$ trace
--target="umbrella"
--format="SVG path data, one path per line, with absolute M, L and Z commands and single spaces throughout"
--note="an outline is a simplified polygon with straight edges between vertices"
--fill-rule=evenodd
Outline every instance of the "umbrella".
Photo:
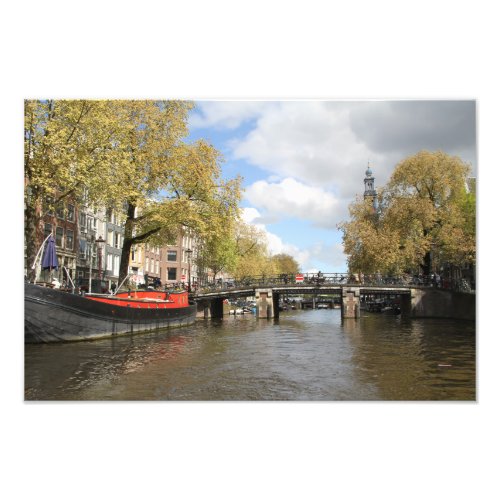
M 58 269 L 58 260 L 56 252 L 55 241 L 53 237 L 51 236 L 48 241 L 42 260 L 42 269 L 47 270 L 45 269 L 50 269 L 52 272 L 52 269 Z

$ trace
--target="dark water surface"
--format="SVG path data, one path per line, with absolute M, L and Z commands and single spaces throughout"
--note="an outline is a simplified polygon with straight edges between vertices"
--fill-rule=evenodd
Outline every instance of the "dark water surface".
M 362 319 L 341 321 L 340 310 L 307 310 L 281 313 L 279 320 L 258 320 L 252 315 L 227 317 L 223 320 L 200 320 L 191 327 L 129 337 L 68 344 L 25 346 L 25 400 L 233 400 L 307 400 L 311 401 L 360 400 L 476 400 L 476 382 L 475 323 L 447 320 L 409 320 L 389 314 L 363 313 Z

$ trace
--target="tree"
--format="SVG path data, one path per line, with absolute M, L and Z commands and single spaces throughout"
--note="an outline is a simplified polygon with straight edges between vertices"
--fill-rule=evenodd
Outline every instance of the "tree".
M 373 213 L 368 202 L 359 200 L 350 207 L 351 220 L 338 225 L 344 231 L 344 246 L 351 270 L 394 272 L 414 269 L 420 266 L 424 275 L 429 275 L 435 266 L 445 262 L 459 264 L 475 261 L 475 199 L 466 193 L 466 180 L 471 168 L 459 158 L 440 152 L 422 151 L 398 163 L 387 185 L 379 194 L 379 210 Z
M 112 142 L 116 124 L 113 118 L 113 110 L 109 101 L 67 100 L 26 100 L 24 109 L 25 115 L 24 130 L 25 222 L 25 238 L 27 265 L 29 277 L 34 278 L 30 265 L 34 260 L 39 242 L 40 224 L 46 212 L 53 209 L 61 201 L 70 197 L 78 199 L 85 195 L 90 202 L 100 202 L 110 186 L 104 183 L 109 177 L 100 175 L 101 172 L 108 172 L 111 166 L 115 163 L 117 151 Z
M 470 171 L 470 166 L 457 157 L 450 156 L 440 151 L 436 152 L 421 151 L 398 164 L 388 184 L 387 191 L 389 209 L 387 215 L 388 221 L 400 234 L 401 246 L 413 249 L 420 248 L 423 256 L 419 263 L 424 275 L 429 275 L 435 266 L 445 262 L 460 264 L 475 258 L 475 231 L 466 231 L 466 181 Z M 467 248 L 465 255 L 462 248 Z
M 236 264 L 234 270 L 234 275 L 236 279 L 242 279 L 246 277 L 272 274 L 270 267 L 270 258 L 267 246 L 267 239 L 263 231 L 253 225 L 240 222 L 236 228 L 235 241 L 237 256 Z
M 223 228 L 237 216 L 240 193 L 240 178 L 223 181 L 220 167 L 221 157 L 218 151 L 202 139 L 190 145 L 182 141 L 187 133 L 187 115 L 192 106 L 188 102 L 170 101 L 124 101 L 120 103 L 123 122 L 127 124 L 119 144 L 122 154 L 122 163 L 115 173 L 116 197 L 126 205 L 124 238 L 119 275 L 120 282 L 127 276 L 129 257 L 132 246 L 141 243 L 161 244 L 171 240 L 179 231 L 190 230 L 202 238 L 210 238 L 221 233 Z
M 291 256 L 287 254 L 281 253 L 275 255 L 271 257 L 271 262 L 274 267 L 274 274 L 297 274 L 300 268 L 298 262 Z
M 399 250 L 399 235 L 387 223 L 382 213 L 375 211 L 370 199 L 358 199 L 349 206 L 350 222 L 342 222 L 338 226 L 343 232 L 344 251 L 348 257 L 348 264 L 350 272 L 362 272 L 366 274 L 372 274 L 380 271 L 390 274 L 398 274 L 406 263 Z
M 123 215 L 125 222 L 125 232 L 119 276 L 120 283 L 127 276 L 130 251 L 133 245 L 147 242 L 158 244 L 168 242 L 181 231 L 186 229 L 194 231 L 200 236 L 209 238 L 220 233 L 222 228 L 238 216 L 238 202 L 240 198 L 240 179 L 222 180 L 220 166 L 221 156 L 211 145 L 201 140 L 191 144 L 184 142 L 187 131 L 187 117 L 192 104 L 186 101 L 25 101 L 25 233 L 27 260 L 31 262 L 36 252 L 37 228 L 44 214 L 43 205 L 51 197 L 50 208 L 66 197 L 84 198 L 88 204 L 110 208 Z
M 222 271 L 233 273 L 236 266 L 237 258 L 237 251 L 234 233 L 234 227 L 229 220 L 228 225 L 224 227 L 220 228 L 220 233 L 216 234 L 212 234 L 200 240 L 198 245 L 197 266 L 199 270 L 210 270 L 214 277 Z

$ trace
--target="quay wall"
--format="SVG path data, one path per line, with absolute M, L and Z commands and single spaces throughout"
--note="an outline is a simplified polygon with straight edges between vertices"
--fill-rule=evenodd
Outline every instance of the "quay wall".
M 453 292 L 436 289 L 427 288 L 423 289 L 412 289 L 411 294 L 411 298 L 408 296 L 406 305 L 402 296 L 402 313 L 409 313 L 410 317 L 420 318 L 445 318 L 474 321 L 476 318 L 476 295 L 471 293 Z M 411 300 L 411 304 L 407 303 Z

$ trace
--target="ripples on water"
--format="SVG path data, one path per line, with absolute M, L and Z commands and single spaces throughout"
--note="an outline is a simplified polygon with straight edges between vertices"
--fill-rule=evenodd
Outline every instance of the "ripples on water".
M 360 320 L 341 320 L 339 310 L 311 310 L 282 313 L 279 320 L 259 320 L 250 315 L 231 317 L 220 320 L 201 320 L 191 327 L 130 337 L 55 345 L 25 345 L 25 400 L 307 400 L 311 401 L 362 400 L 475 400 L 475 324 L 446 320 L 405 320 L 398 316 L 365 313 Z

